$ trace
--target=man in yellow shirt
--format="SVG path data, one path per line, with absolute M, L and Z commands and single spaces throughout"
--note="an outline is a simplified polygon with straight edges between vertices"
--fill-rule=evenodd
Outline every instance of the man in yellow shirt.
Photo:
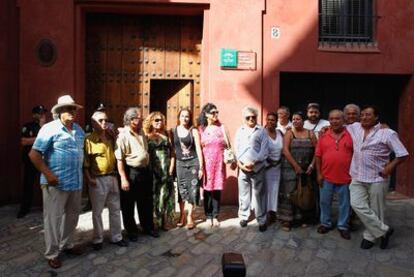
M 103 239 L 102 211 L 106 203 L 109 210 L 109 215 L 111 238 L 111 242 L 121 247 L 129 246 L 127 242 L 123 240 L 121 232 L 122 231 L 120 213 L 120 196 L 116 168 L 116 161 L 114 151 L 114 141 L 113 137 L 109 132 L 107 114 L 103 111 L 96 111 L 92 116 L 92 123 L 93 131 L 85 140 L 85 150 L 84 165 L 85 177 L 89 184 L 89 193 L 92 206 L 92 214 L 94 230 L 93 249 L 98 250 L 102 249 Z

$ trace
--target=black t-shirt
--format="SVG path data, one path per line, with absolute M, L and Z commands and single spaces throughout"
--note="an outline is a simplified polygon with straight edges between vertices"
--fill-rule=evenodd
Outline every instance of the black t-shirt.
M 41 127 L 40 127 L 39 123 L 33 121 L 23 125 L 23 127 L 21 131 L 21 136 L 25 138 L 35 138 L 37 135 Z M 23 159 L 28 159 L 28 154 L 30 151 L 32 147 L 32 145 L 27 145 L 23 146 Z

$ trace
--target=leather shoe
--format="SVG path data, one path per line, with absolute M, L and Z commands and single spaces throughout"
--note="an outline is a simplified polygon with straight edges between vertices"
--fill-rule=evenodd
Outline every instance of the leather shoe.
M 129 241 L 133 242 L 137 242 L 138 240 L 138 236 L 135 234 L 129 234 L 128 237 Z
M 351 238 L 350 232 L 351 231 L 347 230 L 338 229 L 339 232 L 342 238 L 346 240 L 350 240 Z
M 95 251 L 98 251 L 102 249 L 103 245 L 103 243 L 92 243 L 92 246 Z
M 368 240 L 364 239 L 361 242 L 360 248 L 361 247 L 363 249 L 369 249 L 373 247 L 374 245 L 374 243 Z
M 246 227 L 248 223 L 246 220 L 240 220 L 240 226 L 242 227 Z
M 65 253 L 71 255 L 75 256 L 79 256 L 83 254 L 84 252 L 84 251 L 81 247 L 77 246 L 78 247 L 75 247 L 67 249 L 64 250 Z
M 261 224 L 263 225 L 259 225 L 259 231 L 261 232 L 265 232 L 267 229 L 267 225 L 265 224 Z
M 384 234 L 385 235 L 381 237 L 380 246 L 381 249 L 386 249 L 388 245 L 389 241 L 390 238 L 394 231 L 395 230 L 391 227 L 389 227 L 388 231 Z
M 114 242 L 112 243 L 120 247 L 126 247 L 128 246 L 128 242 L 122 239 L 121 240 L 117 242 Z
M 48 264 L 51 268 L 56 269 L 61 267 L 62 265 L 62 263 L 58 257 L 57 257 L 53 259 L 49 259 L 48 262 Z
M 144 233 L 155 238 L 159 238 L 160 236 L 158 232 L 159 231 L 153 230 L 145 230 Z
M 320 234 L 325 234 L 327 233 L 332 229 L 328 227 L 323 225 L 321 225 L 317 228 L 317 232 Z

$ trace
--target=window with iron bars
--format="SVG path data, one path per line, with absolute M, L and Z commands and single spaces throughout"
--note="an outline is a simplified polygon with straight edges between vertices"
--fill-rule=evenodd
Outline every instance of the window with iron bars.
M 370 44 L 374 42 L 375 13 L 374 10 L 374 0 L 319 0 L 319 43 L 336 44 L 359 43 Z

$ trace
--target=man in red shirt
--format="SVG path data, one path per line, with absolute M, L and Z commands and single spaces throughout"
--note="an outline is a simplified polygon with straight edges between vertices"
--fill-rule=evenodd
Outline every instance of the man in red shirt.
M 350 210 L 350 206 L 349 185 L 351 181 L 351 177 L 349 171 L 353 153 L 353 144 L 351 136 L 344 127 L 344 115 L 342 111 L 338 110 L 332 110 L 329 114 L 329 120 L 331 128 L 324 133 L 320 138 L 318 142 L 315 154 L 316 160 L 317 177 L 320 188 L 320 204 L 321 214 L 320 216 L 321 224 L 318 228 L 318 233 L 323 234 L 329 232 L 332 228 L 331 213 L 333 192 L 337 193 L 339 201 L 339 213 L 337 227 L 342 238 L 349 240 L 350 236 L 348 221 Z

